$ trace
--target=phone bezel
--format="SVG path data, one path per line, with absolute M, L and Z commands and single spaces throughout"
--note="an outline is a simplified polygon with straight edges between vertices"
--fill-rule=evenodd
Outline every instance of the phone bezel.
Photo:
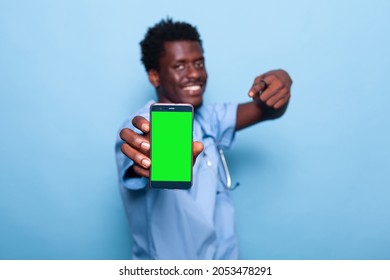
M 191 188 L 193 181 L 193 157 L 192 153 L 193 137 L 193 127 L 194 109 L 191 104 L 183 103 L 155 103 L 150 106 L 150 150 L 150 157 L 152 160 L 153 148 L 152 137 L 153 129 L 153 125 L 152 112 L 191 112 L 192 116 L 191 146 L 190 159 L 191 157 L 191 177 L 190 181 L 152 181 L 153 160 L 150 169 L 150 178 L 149 183 L 151 188 L 164 189 L 187 189 Z

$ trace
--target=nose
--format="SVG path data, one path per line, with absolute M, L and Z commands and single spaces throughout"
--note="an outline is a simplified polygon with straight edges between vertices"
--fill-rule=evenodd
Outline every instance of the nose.
M 199 78 L 201 74 L 200 71 L 202 71 L 195 66 L 196 65 L 190 64 L 187 69 L 187 73 L 186 73 L 188 78 L 191 79 L 197 79 Z

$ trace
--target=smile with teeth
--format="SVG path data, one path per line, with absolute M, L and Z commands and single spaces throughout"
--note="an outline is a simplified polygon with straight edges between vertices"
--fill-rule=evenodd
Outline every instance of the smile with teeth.
M 190 85 L 192 86 L 188 86 L 184 87 L 184 90 L 192 91 L 196 91 L 201 89 L 201 86 L 199 85 Z
M 201 93 L 202 87 L 201 85 L 191 85 L 183 87 L 183 91 L 184 90 L 191 94 L 196 94 Z

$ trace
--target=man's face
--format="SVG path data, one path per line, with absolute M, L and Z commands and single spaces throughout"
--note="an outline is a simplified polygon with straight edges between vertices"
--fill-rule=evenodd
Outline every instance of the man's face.
M 203 99 L 203 94 L 206 86 L 207 78 L 207 73 L 205 67 L 205 63 L 202 49 L 199 43 L 194 41 L 175 41 L 173 42 L 166 42 L 164 45 L 164 52 L 160 58 L 159 63 L 160 71 L 152 70 L 149 73 L 149 78 L 152 83 L 157 89 L 158 101 L 164 103 L 191 103 L 195 108 L 201 106 Z

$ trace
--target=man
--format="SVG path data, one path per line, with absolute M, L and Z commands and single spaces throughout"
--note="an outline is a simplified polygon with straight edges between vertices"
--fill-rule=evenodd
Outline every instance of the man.
M 227 171 L 219 151 L 229 148 L 234 138 L 235 131 L 242 129 L 259 122 L 280 117 L 286 110 L 290 97 L 291 80 L 288 74 L 282 70 L 271 71 L 256 77 L 248 94 L 252 101 L 244 104 L 229 104 L 209 105 L 203 104 L 203 94 L 206 88 L 207 74 L 200 36 L 195 27 L 183 22 L 177 22 L 167 19 L 150 28 L 141 44 L 142 54 L 142 61 L 147 71 L 150 83 L 156 88 L 157 101 L 163 103 L 190 103 L 195 107 L 193 155 L 195 159 L 193 185 L 190 190 L 162 190 L 148 188 L 149 169 L 152 163 L 149 157 L 149 134 L 150 130 L 149 117 L 149 107 L 155 100 L 151 101 L 124 122 L 116 144 L 116 154 L 120 187 L 133 237 L 133 259 L 236 259 L 240 256 L 234 221 L 234 209 L 229 191 L 230 185 L 226 179 Z

